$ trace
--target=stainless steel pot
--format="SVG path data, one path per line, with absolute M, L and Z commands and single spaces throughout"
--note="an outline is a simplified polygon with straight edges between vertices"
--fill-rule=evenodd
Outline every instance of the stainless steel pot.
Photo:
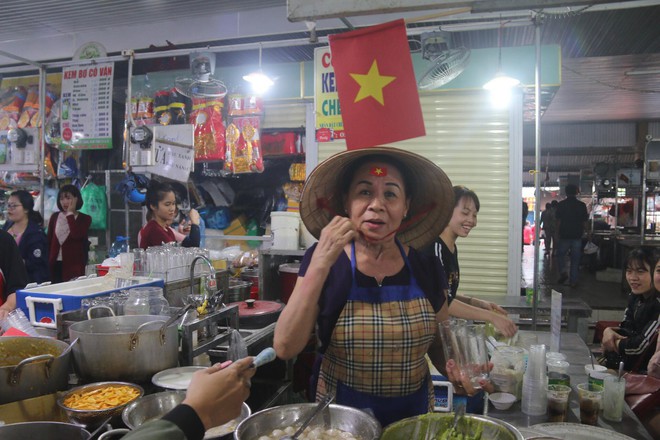
M 0 404 L 22 400 L 66 389 L 68 384 L 68 376 L 71 359 L 71 352 L 65 342 L 47 338 L 27 337 L 2 337 L 0 341 L 0 366 Z
M 79 338 L 79 343 L 73 347 L 73 359 L 78 373 L 84 378 L 93 381 L 123 380 L 133 382 L 149 381 L 156 372 L 177 366 L 178 362 L 178 333 L 176 324 L 172 323 L 164 327 L 167 317 L 151 315 L 139 315 L 135 316 L 122 316 L 91 319 L 73 324 L 69 328 L 70 339 Z
M 122 412 L 122 419 L 125 425 L 131 429 L 135 429 L 150 420 L 160 418 L 173 409 L 184 400 L 186 393 L 180 389 L 175 391 L 167 391 L 144 396 L 129 404 Z M 221 426 L 213 428 L 206 432 L 204 440 L 217 439 L 231 439 L 234 431 L 240 422 L 250 416 L 251 411 L 247 403 L 242 403 L 241 415 L 237 418 Z
M 253 440 L 263 436 L 267 436 L 275 429 L 283 429 L 290 426 L 298 427 L 303 419 L 316 408 L 317 403 L 302 403 L 285 405 L 269 408 L 255 413 L 240 423 L 234 434 L 234 440 Z M 370 415 L 358 409 L 342 405 L 332 404 L 322 414 L 315 418 L 311 426 L 321 426 L 325 429 L 333 428 L 352 433 L 357 438 L 364 440 L 374 440 L 379 439 L 381 432 L 381 427 L 378 421 Z
M 38 438 L 41 440 L 86 440 L 90 438 L 90 433 L 80 426 L 66 423 L 54 422 L 27 422 L 25 423 L 19 423 L 0 426 L 0 437 L 4 440 L 24 440 L 28 438 Z

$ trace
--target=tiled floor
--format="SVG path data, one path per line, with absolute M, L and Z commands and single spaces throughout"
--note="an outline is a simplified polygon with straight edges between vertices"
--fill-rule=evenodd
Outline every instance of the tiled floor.
M 558 291 L 566 296 L 582 298 L 593 310 L 590 322 L 594 323 L 600 320 L 621 320 L 627 303 L 627 293 L 621 282 L 621 272 L 611 268 L 604 271 L 590 271 L 587 265 L 582 265 L 580 271 L 580 281 L 576 287 L 571 287 L 567 284 L 556 284 L 558 276 L 555 268 L 556 264 L 554 259 L 544 255 L 543 243 L 541 245 L 539 263 L 539 289 L 543 297 L 548 297 L 553 289 Z M 533 286 L 534 250 L 533 245 L 526 245 L 522 257 L 522 272 L 523 276 L 522 287 Z M 603 279 L 608 279 L 613 281 L 600 281 Z

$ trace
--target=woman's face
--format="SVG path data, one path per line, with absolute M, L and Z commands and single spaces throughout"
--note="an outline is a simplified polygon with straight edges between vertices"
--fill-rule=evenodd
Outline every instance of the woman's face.
M 25 219 L 27 215 L 27 211 L 26 211 L 18 198 L 14 196 L 10 196 L 7 203 L 8 219 L 9 220 L 15 223 L 19 222 Z
M 176 200 L 174 192 L 167 192 L 161 200 L 160 200 L 156 209 L 152 208 L 155 218 L 159 219 L 161 223 L 171 224 L 172 223 L 176 213 Z
M 660 290 L 660 259 L 656 264 L 655 269 L 653 275 L 653 283 L 656 290 Z
M 374 242 L 385 240 L 393 240 L 399 227 L 409 208 L 409 202 L 406 197 L 406 191 L 403 178 L 399 170 L 392 165 L 380 162 L 371 162 L 363 165 L 356 171 L 350 184 L 345 205 L 346 213 L 367 241 Z
M 633 264 L 626 267 L 626 279 L 630 287 L 633 294 L 643 294 L 649 292 L 653 287 L 652 281 L 656 277 L 651 275 L 651 270 L 648 264 L 641 262 L 633 262 Z
M 474 200 L 470 197 L 462 197 L 455 206 L 449 223 L 447 227 L 450 229 L 452 233 L 459 237 L 467 237 L 472 229 L 477 226 L 477 218 L 478 212 Z
M 59 195 L 59 201 L 63 212 L 67 212 L 70 211 L 74 212 L 77 204 L 78 199 L 69 193 L 66 192 Z

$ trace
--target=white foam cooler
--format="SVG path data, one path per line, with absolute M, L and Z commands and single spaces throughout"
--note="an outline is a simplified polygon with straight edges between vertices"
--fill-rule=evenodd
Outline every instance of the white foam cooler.
M 122 280 L 124 287 L 116 287 L 116 279 L 109 277 L 99 277 L 78 280 L 19 290 L 16 292 L 17 298 L 17 307 L 22 309 L 34 327 L 57 328 L 57 313 L 80 309 L 82 299 L 108 295 L 113 292 L 129 288 L 151 286 L 164 287 L 164 282 L 162 278 L 136 277 L 130 277 L 130 287 L 126 287 L 125 280 Z

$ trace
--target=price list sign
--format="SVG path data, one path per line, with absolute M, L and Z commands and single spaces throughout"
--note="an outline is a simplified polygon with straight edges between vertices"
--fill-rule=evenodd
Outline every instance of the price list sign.
M 112 99 L 114 63 L 104 63 L 70 67 L 63 69 L 61 101 L 61 147 L 65 149 L 112 149 Z

